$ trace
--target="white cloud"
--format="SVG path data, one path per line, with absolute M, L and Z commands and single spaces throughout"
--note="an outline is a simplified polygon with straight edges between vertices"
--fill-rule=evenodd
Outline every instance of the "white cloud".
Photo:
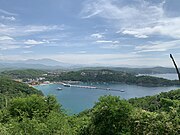
M 100 33 L 94 33 L 96 34 L 92 34 L 91 37 L 93 38 L 100 39 L 104 37 L 104 35 Z
M 0 36 L 0 41 L 9 40 L 15 40 L 11 37 L 7 36 Z
M 27 45 L 22 48 L 28 48 L 26 49 L 33 47 L 32 45 Z
M 82 12 L 80 13 L 87 18 L 91 18 L 94 16 L 103 18 L 109 22 L 116 28 L 118 32 L 123 33 L 121 34 L 131 35 L 137 38 L 147 38 L 152 35 L 157 35 L 166 36 L 178 39 L 180 39 L 180 16 L 176 17 L 171 16 L 173 17 L 167 16 L 167 15 L 165 11 L 164 6 L 166 4 L 164 0 L 160 3 L 153 4 L 147 1 L 141 0 L 132 1 L 131 3 L 128 3 L 122 0 L 123 1 L 113 0 L 101 0 L 97 1 L 91 0 L 89 0 L 85 2 Z M 97 11 L 102 11 L 100 12 Z
M 24 51 L 21 53 L 28 54 L 33 53 L 33 51 Z
M 0 9 L 0 13 L 1 13 L 12 16 L 17 16 L 17 14 L 15 13 L 10 12 L 2 9 Z
M 47 43 L 43 41 L 38 41 L 30 39 L 26 41 L 25 40 L 24 44 L 31 45 L 35 45 Z
M 88 52 L 86 51 L 80 51 L 76 53 L 82 54 L 86 54 Z
M 141 52 L 160 52 L 167 51 L 172 49 L 176 49 L 180 48 L 179 43 L 180 45 L 180 40 L 175 40 L 173 41 L 162 41 L 152 42 L 146 45 L 143 45 L 135 47 L 135 50 L 140 53 Z
M 123 34 L 132 35 L 137 38 L 148 38 L 148 36 L 146 35 L 142 35 L 144 34 L 140 32 L 133 30 L 135 31 L 131 30 L 126 30 L 122 31 Z M 119 31 L 118 33 L 120 33 Z
M 118 44 L 120 42 L 118 41 L 105 40 L 97 40 L 96 43 L 107 43 Z
M 114 41 L 111 43 L 115 44 L 119 44 L 119 41 Z
M 31 36 L 37 34 L 46 34 L 49 32 L 56 32 L 60 31 L 64 29 L 64 25 L 24 25 L 8 24 L 8 25 L 0 23 L 0 50 L 5 50 L 21 48 L 30 48 L 34 46 L 34 45 L 43 44 L 48 44 L 53 43 L 46 39 L 41 40 L 35 40 L 31 39 L 27 40 L 23 40 L 24 36 Z
M 175 17 L 177 18 L 164 18 L 160 20 L 159 21 L 155 26 L 144 27 L 140 28 L 142 27 L 136 28 L 128 28 L 124 30 L 122 30 L 122 33 L 125 34 L 132 35 L 136 37 L 142 38 L 146 38 L 151 35 L 159 35 L 168 36 L 173 38 L 180 39 L 180 17 Z
M 96 43 L 112 43 L 112 41 L 106 40 L 97 40 Z
M 108 19 L 113 19 L 130 18 L 134 13 L 135 15 L 137 11 L 130 7 L 121 7 L 121 10 L 117 5 L 113 3 L 115 1 L 109 0 L 101 0 L 97 1 L 89 0 L 91 1 L 87 1 L 84 5 L 83 9 L 81 13 L 84 19 L 85 18 L 90 18 L 94 16 L 98 16 Z M 131 11 L 131 14 L 128 13 Z
M 119 41 L 105 40 L 97 40 L 96 43 L 100 44 L 104 44 L 101 46 L 100 47 L 100 48 L 107 49 L 115 49 L 119 47 L 120 47 L 119 42 Z
M 64 25 L 56 26 L 58 25 L 9 25 L 1 24 L 0 22 L 0 35 L 7 35 L 15 37 L 24 36 L 30 35 L 38 33 L 43 33 L 53 31 L 57 31 L 62 30 L 64 29 Z
M 110 44 L 112 45 L 107 45 L 101 46 L 101 48 L 106 49 L 116 49 L 121 46 L 117 44 Z
M 39 32 L 43 32 L 55 30 L 64 30 L 64 25 L 59 26 L 55 25 L 48 25 L 50 26 L 42 25 L 37 26 L 35 25 L 29 25 L 25 26 L 25 32 L 30 33 Z
M 31 39 L 25 41 L 19 40 L 18 41 L 11 37 L 7 36 L 0 36 L 0 50 L 7 50 L 11 49 L 24 48 L 30 48 L 34 46 L 35 45 L 43 44 L 48 43 L 46 44 L 51 43 L 47 40 L 38 41 Z
M 1 44 L 0 46 L 0 50 L 6 50 L 17 49 L 21 47 L 18 45 L 14 45 L 8 44 L 10 45 L 5 44 Z
M 16 19 L 16 18 L 12 16 L 2 16 L 0 17 L 2 20 L 15 21 Z
M 17 45 L 17 43 L 12 37 L 6 36 L 0 36 L 0 50 L 8 50 L 20 48 L 20 45 Z
M 89 18 L 99 14 L 101 11 L 102 10 L 96 10 L 96 11 L 86 16 L 83 16 L 83 18 Z
M 152 19 L 155 20 L 162 16 L 164 12 L 162 8 L 163 4 L 163 3 L 155 5 L 152 5 L 147 2 L 146 2 L 143 0 L 136 1 L 136 2 L 131 5 L 130 4 L 126 5 L 122 4 L 120 1 L 116 0 L 100 0 L 98 1 L 90 0 L 85 3 L 82 11 L 82 15 L 87 16 L 92 15 L 90 16 L 91 18 L 93 14 L 104 18 L 112 20 L 118 20 L 124 23 L 123 25 L 131 23 L 131 25 L 134 21 L 140 22 L 143 20 L 151 20 L 152 22 Z M 98 11 L 102 11 L 97 14 L 95 14 L 93 13 L 97 13 L 97 10 Z M 152 18 L 149 17 L 154 17 Z M 133 22 L 131 22 L 132 20 Z

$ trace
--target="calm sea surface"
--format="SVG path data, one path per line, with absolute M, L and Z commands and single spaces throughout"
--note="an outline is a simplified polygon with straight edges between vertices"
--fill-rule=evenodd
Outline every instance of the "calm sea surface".
M 98 83 L 90 83 L 92 84 L 85 83 L 80 85 L 84 85 L 93 86 L 104 88 L 109 88 L 121 90 L 124 90 L 124 92 L 112 91 L 96 89 L 77 88 L 75 87 L 65 87 L 62 85 L 58 84 L 42 85 L 36 86 L 34 87 L 40 90 L 46 95 L 53 95 L 57 97 L 58 101 L 62 104 L 63 108 L 67 111 L 68 114 L 71 114 L 78 113 L 86 109 L 91 108 L 92 108 L 95 102 L 97 102 L 99 97 L 105 95 L 110 95 L 119 96 L 122 98 L 127 99 L 137 97 L 141 97 L 145 96 L 158 94 L 158 93 L 180 88 L 180 87 L 173 86 L 171 87 L 145 87 L 133 85 L 122 84 L 118 84 Z M 58 87 L 62 88 L 62 90 L 57 90 Z
M 177 74 L 171 74 L 167 73 L 169 74 L 139 74 L 139 76 L 144 75 L 152 76 L 157 77 L 163 78 L 171 80 L 177 80 L 178 78 Z

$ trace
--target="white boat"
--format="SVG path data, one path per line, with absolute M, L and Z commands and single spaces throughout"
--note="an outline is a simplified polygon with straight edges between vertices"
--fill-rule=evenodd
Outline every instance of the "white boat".
M 71 85 L 69 84 L 65 84 L 64 82 L 63 86 L 66 87 L 71 87 Z
M 125 90 L 121 89 L 121 92 L 125 92 Z
M 57 90 L 62 90 L 62 88 L 60 87 L 58 87 Z

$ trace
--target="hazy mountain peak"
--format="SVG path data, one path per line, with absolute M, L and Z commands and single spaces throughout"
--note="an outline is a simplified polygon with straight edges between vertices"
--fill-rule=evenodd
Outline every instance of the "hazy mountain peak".
M 20 61 L 23 63 L 30 64 L 41 64 L 49 66 L 66 66 L 70 64 L 65 63 L 50 59 L 46 58 L 44 59 L 29 59 L 24 61 Z

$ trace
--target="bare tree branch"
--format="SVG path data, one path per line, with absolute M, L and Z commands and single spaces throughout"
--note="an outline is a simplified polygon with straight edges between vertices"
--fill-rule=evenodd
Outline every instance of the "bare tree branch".
M 172 55 L 173 54 L 170 54 L 170 58 L 171 58 L 176 69 L 176 71 L 178 75 L 179 80 L 180 82 L 180 74 L 176 63 Z

